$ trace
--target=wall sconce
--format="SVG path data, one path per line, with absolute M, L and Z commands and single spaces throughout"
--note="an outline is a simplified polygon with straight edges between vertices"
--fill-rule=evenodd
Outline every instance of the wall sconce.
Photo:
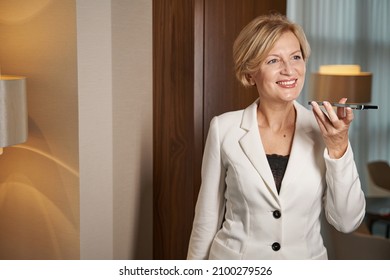
M 26 93 L 26 77 L 4 75 L 0 75 L 0 154 L 2 154 L 3 148 L 9 146 L 25 142 L 27 140 L 28 132 L 28 119 Z
M 312 73 L 310 87 L 310 96 L 311 100 L 320 101 L 338 102 L 341 98 L 345 97 L 348 98 L 348 103 L 367 103 L 371 101 L 371 95 L 372 73 L 366 72 L 360 72 L 360 65 L 322 65 L 317 73 Z

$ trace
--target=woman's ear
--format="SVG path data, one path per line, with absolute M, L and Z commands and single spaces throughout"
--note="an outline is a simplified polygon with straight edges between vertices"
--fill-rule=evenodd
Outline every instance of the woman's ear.
M 253 76 L 251 74 L 247 74 L 245 75 L 248 82 L 251 86 L 254 86 L 256 84 L 254 78 L 253 80 Z

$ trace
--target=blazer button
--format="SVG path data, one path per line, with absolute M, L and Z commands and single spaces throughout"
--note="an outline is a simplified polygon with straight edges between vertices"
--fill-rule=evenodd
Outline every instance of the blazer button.
M 275 210 L 274 212 L 273 210 L 273 216 L 275 219 L 279 219 L 281 216 L 281 212 L 279 210 Z
M 278 242 L 274 242 L 271 247 L 272 247 L 273 250 L 276 251 L 280 250 L 281 246 Z

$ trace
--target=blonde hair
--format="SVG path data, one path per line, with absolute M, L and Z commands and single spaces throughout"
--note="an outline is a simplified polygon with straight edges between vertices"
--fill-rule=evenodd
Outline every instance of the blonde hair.
M 258 71 L 260 64 L 265 58 L 276 42 L 285 32 L 292 32 L 297 38 L 299 42 L 303 58 L 306 62 L 310 54 L 310 47 L 303 30 L 299 25 L 290 21 L 284 16 L 280 14 L 271 14 L 257 17 L 244 27 L 236 39 L 233 46 L 233 56 L 235 68 L 235 73 L 237 78 L 243 85 L 247 87 L 251 85 L 248 79 L 250 74 L 251 75 Z

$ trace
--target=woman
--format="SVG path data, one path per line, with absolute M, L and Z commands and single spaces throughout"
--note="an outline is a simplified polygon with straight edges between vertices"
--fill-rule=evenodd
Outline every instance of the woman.
M 301 28 L 280 15 L 269 15 L 256 18 L 241 31 L 233 46 L 236 75 L 244 86 L 256 86 L 260 98 L 244 110 L 231 112 L 212 118 L 205 148 L 202 166 L 202 183 L 197 203 L 187 259 L 327 259 L 327 252 L 320 233 L 320 213 L 324 210 L 327 221 L 340 231 L 346 233 L 355 230 L 363 220 L 365 212 L 365 202 L 348 137 L 348 129 L 353 119 L 353 111 L 349 108 L 339 108 L 336 113 L 328 102 L 324 105 L 327 115 L 312 101 L 312 113 L 296 101 L 304 85 L 305 65 L 310 53 L 310 47 Z M 342 99 L 339 103 L 345 103 L 347 99 Z

